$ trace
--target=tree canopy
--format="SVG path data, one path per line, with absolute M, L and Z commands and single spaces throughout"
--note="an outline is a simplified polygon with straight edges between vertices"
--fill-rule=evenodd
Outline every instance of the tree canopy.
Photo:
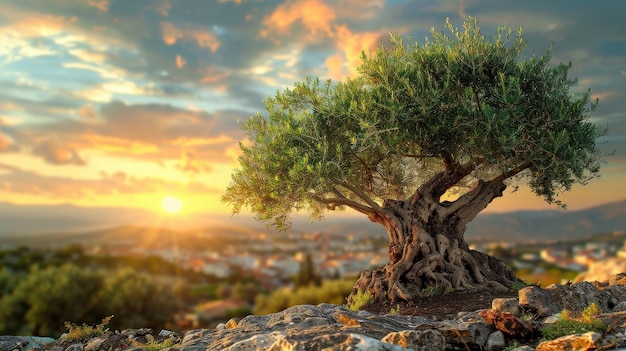
M 406 200 L 415 196 L 425 184 L 435 184 L 429 189 L 435 201 L 460 207 L 466 203 L 465 195 L 482 182 L 501 182 L 510 178 L 527 182 L 533 192 L 548 202 L 562 205 L 557 196 L 577 183 L 584 183 L 597 176 L 602 158 L 594 142 L 602 132 L 589 119 L 589 113 L 597 107 L 589 91 L 577 91 L 577 80 L 569 77 L 571 63 L 552 65 L 550 49 L 542 56 L 522 56 L 526 47 L 521 28 L 514 37 L 512 30 L 502 26 L 492 38 L 483 36 L 475 19 L 468 17 L 461 32 L 447 22 L 447 31 L 431 30 L 431 38 L 420 44 L 392 34 L 390 47 L 381 46 L 373 53 L 363 53 L 358 75 L 343 82 L 334 82 L 308 78 L 266 100 L 267 117 L 258 113 L 242 125 L 249 139 L 241 145 L 240 167 L 234 173 L 223 200 L 233 204 L 235 213 L 247 206 L 261 220 L 285 230 L 288 226 L 293 211 L 309 211 L 314 219 L 322 218 L 325 211 L 349 207 L 372 217 L 381 211 L 385 200 Z M 442 171 L 449 171 L 445 181 L 434 182 Z

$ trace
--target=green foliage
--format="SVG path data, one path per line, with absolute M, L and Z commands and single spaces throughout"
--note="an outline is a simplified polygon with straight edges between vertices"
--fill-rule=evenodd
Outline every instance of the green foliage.
M 315 268 L 313 264 L 311 255 L 306 253 L 305 259 L 301 265 L 298 272 L 295 277 L 294 282 L 296 287 L 303 287 L 313 285 L 319 286 L 322 282 L 322 278 L 316 273 Z
M 501 351 L 510 351 L 523 345 L 519 343 L 520 342 L 514 340 L 506 347 Z
M 279 289 L 268 295 L 257 295 L 253 310 L 254 314 L 261 315 L 278 312 L 295 305 L 306 304 L 311 304 L 316 305 L 322 303 L 341 304 L 345 301 L 345 297 L 351 292 L 354 282 L 352 279 L 342 279 L 338 280 L 332 280 L 324 281 L 321 286 L 316 286 L 312 285 L 294 290 L 286 289 Z
M 444 292 L 439 286 L 435 285 L 429 285 L 423 288 L 422 288 L 419 295 L 422 297 L 431 297 L 440 294 Z
M 521 280 L 518 280 L 512 283 L 511 289 L 512 289 L 516 292 L 527 286 L 531 285 L 529 282 Z
M 363 307 L 373 302 L 374 297 L 369 291 L 365 291 L 358 289 L 356 294 L 350 295 L 349 299 L 346 305 L 350 310 L 357 311 Z
M 397 304 L 395 308 L 391 308 L 390 313 L 390 314 L 394 315 L 398 315 L 401 314 L 401 305 L 399 304 Z
M 551 340 L 563 336 L 573 334 L 580 334 L 592 331 L 600 333 L 605 333 L 608 329 L 607 325 L 597 318 L 601 311 L 595 303 L 593 303 L 582 312 L 580 316 L 576 318 L 567 310 L 563 310 L 560 314 L 560 319 L 553 324 L 545 327 L 541 329 L 541 333 L 544 339 Z
M 249 140 L 241 145 L 240 167 L 235 172 L 222 200 L 232 204 L 235 213 L 247 206 L 261 220 L 282 229 L 287 229 L 292 211 L 309 210 L 313 219 L 321 219 L 325 211 L 349 207 L 369 215 L 384 199 L 407 199 L 415 193 L 416 189 L 444 169 L 444 164 L 466 164 L 471 171 L 455 184 L 459 191 L 477 180 L 503 180 L 515 177 L 527 181 L 533 191 L 550 203 L 560 203 L 555 196 L 578 182 L 583 184 L 598 175 L 601 159 L 594 140 L 603 132 L 590 122 L 588 114 L 597 106 L 590 101 L 591 92 L 574 93 L 577 80 L 568 77 L 572 64 L 550 65 L 550 49 L 544 56 L 521 59 L 526 46 L 520 29 L 514 39 L 510 29 L 502 28 L 492 37 L 482 36 L 476 20 L 468 17 L 461 32 L 448 23 L 448 32 L 431 31 L 432 38 L 423 43 L 405 44 L 401 36 L 391 36 L 392 47 L 381 47 L 369 55 L 363 54 L 358 76 L 343 82 L 330 83 L 308 78 L 266 100 L 267 118 L 258 113 L 241 126 Z
M 59 333 L 64 329 L 63 321 L 74 320 L 79 320 L 92 323 L 99 319 L 94 314 L 90 313 L 100 301 L 99 292 L 102 288 L 104 283 L 103 275 L 81 269 L 73 265 L 65 265 L 60 267 L 49 267 L 45 269 L 36 268 L 20 280 L 11 294 L 3 296 L 0 300 L 0 320 L 5 321 L 0 332 L 9 333 L 20 331 L 33 335 L 51 335 Z
M 103 319 L 100 324 L 93 326 L 89 326 L 83 323 L 81 326 L 66 321 L 65 326 L 68 330 L 63 339 L 67 341 L 80 341 L 89 339 L 98 336 L 102 335 L 108 331 L 108 326 L 111 320 L 114 316 L 112 315 Z
M 225 318 L 229 319 L 234 318 L 242 318 L 251 314 L 252 314 L 252 310 L 248 307 L 246 306 L 242 306 L 240 307 L 228 309 L 225 312 Z
M 158 351 L 172 346 L 175 344 L 175 340 L 172 338 L 167 338 L 161 341 L 156 341 L 153 336 L 148 334 L 146 335 L 147 341 L 146 343 L 142 343 L 137 341 L 133 341 L 134 346 L 141 349 L 145 351 Z
M 102 304 L 105 315 L 116 314 L 116 319 L 111 322 L 111 327 L 117 329 L 130 328 L 137 328 L 147 326 L 162 326 L 171 319 L 172 315 L 180 309 L 179 301 L 174 297 L 173 292 L 166 284 L 160 284 L 149 275 L 129 268 L 118 271 L 107 279 L 100 295 L 106 299 L 106 304 Z
M 61 334 L 65 326 L 62 321 L 80 321 L 87 325 L 94 324 L 105 316 L 116 315 L 116 319 L 111 322 L 111 327 L 118 329 L 145 327 L 162 328 L 180 307 L 169 286 L 156 280 L 147 274 L 137 272 L 129 268 L 116 272 L 96 271 L 82 268 L 72 264 L 66 264 L 61 266 L 50 266 L 42 269 L 36 265 L 27 273 L 11 273 L 5 267 L 0 272 L 0 289 L 4 290 L 0 297 L 0 334 L 19 335 L 37 335 L 56 336 Z

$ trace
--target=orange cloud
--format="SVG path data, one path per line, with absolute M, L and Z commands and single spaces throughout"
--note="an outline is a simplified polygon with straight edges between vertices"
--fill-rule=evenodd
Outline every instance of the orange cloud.
M 211 167 L 204 162 L 198 159 L 193 151 L 186 150 L 182 152 L 182 153 L 180 162 L 175 166 L 184 172 L 193 173 L 202 173 L 211 171 Z
M 108 12 L 110 5 L 109 0 L 88 0 L 88 5 L 97 8 L 99 11 L 104 12 Z
M 93 106 L 90 104 L 88 105 L 83 106 L 78 110 L 78 114 L 83 120 L 91 122 L 97 120 L 97 113 Z
M 182 56 L 178 55 L 176 57 L 176 64 L 177 68 L 181 69 L 182 68 L 186 65 L 187 62 Z
M 336 27 L 337 36 L 336 41 L 337 47 L 344 52 L 333 56 L 326 60 L 326 65 L 328 69 L 329 77 L 340 80 L 348 76 L 356 74 L 356 68 L 361 64 L 361 55 L 364 50 L 367 54 L 370 50 L 374 50 L 378 46 L 380 39 L 385 31 L 358 33 L 353 33 L 346 25 Z
M 0 134 L 0 152 L 4 152 L 17 151 L 18 149 L 17 145 L 16 145 L 9 140 L 10 139 L 6 137 L 2 134 Z
M 325 61 L 325 64 L 328 69 L 328 77 L 332 79 L 338 80 L 342 80 L 346 74 L 344 68 L 344 59 L 341 54 L 337 54 L 327 58 Z
M 323 2 L 318 0 L 297 0 L 293 1 L 289 0 L 281 5 L 267 18 L 263 22 L 264 25 L 279 32 L 288 32 L 293 24 L 299 21 L 308 29 L 311 34 L 315 35 L 319 31 L 325 32 L 328 36 L 332 36 L 332 25 L 336 18 L 334 9 Z M 262 35 L 267 35 L 267 32 L 262 32 Z
M 221 44 L 218 38 L 214 34 L 202 29 L 185 29 L 177 28 L 172 22 L 161 22 L 162 38 L 167 45 L 174 45 L 178 40 L 185 39 L 190 39 L 195 41 L 199 47 L 208 48 L 213 52 L 217 51 Z
M 49 138 L 44 140 L 34 147 L 32 151 L 33 155 L 41 156 L 47 162 L 51 164 L 61 165 L 66 164 L 85 165 L 86 163 L 79 155 L 74 147 L 68 145 L 54 138 Z
M 214 68 L 210 67 L 206 67 L 202 69 L 197 70 L 201 77 L 200 77 L 199 81 L 201 83 L 215 83 L 220 81 L 228 76 L 228 73 L 216 71 Z
M 164 17 L 169 15 L 169 10 L 173 9 L 171 3 L 167 0 L 162 0 L 164 1 L 160 1 L 156 6 L 156 9 L 158 13 L 159 13 Z

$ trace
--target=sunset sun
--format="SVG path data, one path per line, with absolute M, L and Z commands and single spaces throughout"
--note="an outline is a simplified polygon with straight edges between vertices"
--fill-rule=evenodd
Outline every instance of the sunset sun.
M 166 196 L 163 200 L 162 205 L 162 209 L 166 212 L 172 214 L 174 214 L 180 212 L 183 206 L 181 200 L 175 197 L 171 196 Z

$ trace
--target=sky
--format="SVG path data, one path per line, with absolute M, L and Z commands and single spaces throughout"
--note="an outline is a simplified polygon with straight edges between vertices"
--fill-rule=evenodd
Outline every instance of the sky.
M 446 17 L 459 28 L 468 15 L 476 18 L 483 34 L 492 36 L 498 26 L 523 27 L 529 53 L 541 54 L 552 44 L 553 64 L 571 61 L 581 90 L 590 89 L 601 105 L 592 115 L 593 121 L 609 128 L 609 134 L 600 140 L 603 151 L 615 151 L 601 170 L 602 177 L 561 197 L 572 210 L 626 198 L 623 184 L 626 174 L 626 36 L 626 1 L 608 0 L 600 2 L 561 0 L 500 1 L 488 0 L 269 0 L 4 0 L 0 2 L 0 201 L 25 205 L 61 203 L 88 206 L 137 207 L 159 211 L 164 196 L 176 197 L 187 212 L 229 213 L 230 208 L 219 201 L 237 164 L 240 143 L 245 137 L 238 124 L 257 112 L 264 113 L 263 99 L 311 76 L 339 81 L 354 75 L 363 50 L 370 51 L 393 32 L 423 42 L 431 27 L 444 31 Z M 497 212 L 551 207 L 523 188 L 494 201 L 486 211 Z

